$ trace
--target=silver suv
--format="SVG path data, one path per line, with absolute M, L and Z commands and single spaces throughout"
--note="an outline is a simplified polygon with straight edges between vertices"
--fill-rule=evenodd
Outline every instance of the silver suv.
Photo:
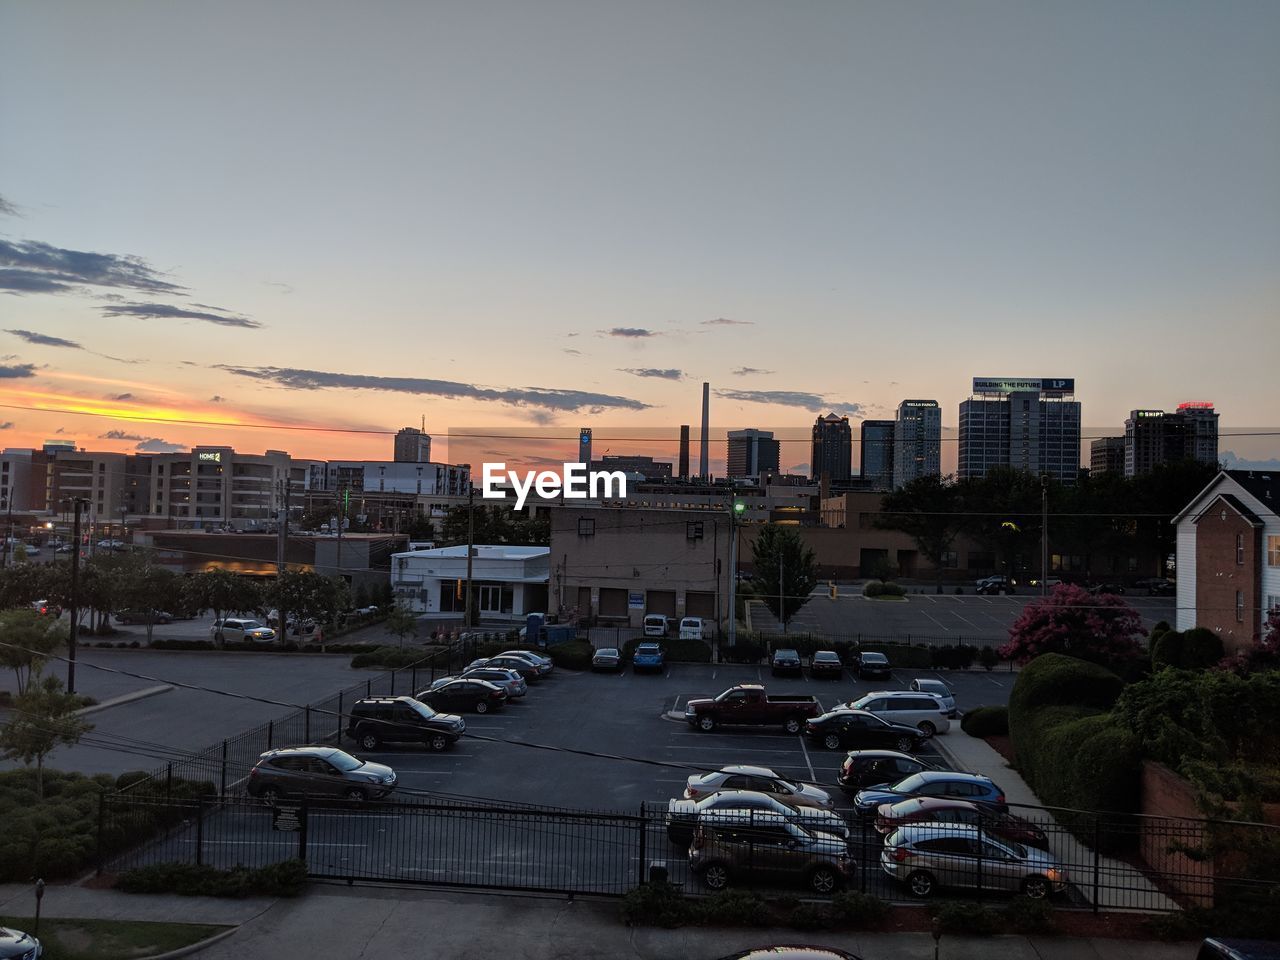
M 881 856 L 882 870 L 892 878 L 904 883 L 915 897 L 928 898 L 940 887 L 965 887 L 1021 893 L 1033 899 L 1042 899 L 1063 891 L 1067 885 L 1066 871 L 1048 852 L 996 837 L 974 825 L 925 823 L 900 827 L 887 837 Z
M 802 882 L 816 893 L 830 894 L 846 882 L 853 867 L 846 840 L 834 835 L 803 828 L 781 815 L 753 810 L 717 811 L 700 815 L 689 852 L 691 870 L 700 876 L 704 885 L 712 890 L 725 889 L 731 882 L 763 880 L 778 882 Z
M 950 725 L 948 710 L 940 696 L 930 692 L 893 690 L 889 691 L 874 691 L 846 704 L 852 709 L 866 710 L 887 721 L 917 728 L 927 737 L 948 732 Z
M 384 765 L 361 760 L 333 747 L 305 746 L 271 750 L 261 754 L 259 760 L 250 771 L 246 789 L 249 794 L 271 803 L 285 796 L 303 796 L 319 798 L 337 798 L 358 802 L 384 797 L 396 788 L 397 776 L 391 768 Z
M 235 642 L 256 642 L 260 643 L 273 642 L 276 637 L 275 631 L 253 619 L 233 618 L 227 618 L 220 620 L 215 620 L 210 629 L 210 637 L 216 640 L 220 632 L 224 640 Z

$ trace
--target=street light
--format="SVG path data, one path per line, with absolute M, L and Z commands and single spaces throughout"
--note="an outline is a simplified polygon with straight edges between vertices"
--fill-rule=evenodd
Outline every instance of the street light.
M 68 678 L 66 690 L 68 694 L 75 694 L 75 677 L 76 651 L 78 632 L 78 587 L 81 526 L 80 528 L 81 508 L 89 505 L 89 500 L 82 498 L 69 498 L 73 509 L 73 539 L 74 545 L 71 560 L 71 568 L 69 602 L 71 620 L 70 625 L 68 647 Z
M 745 510 L 745 502 L 736 499 L 731 502 L 731 507 L 729 512 L 730 522 L 729 553 L 730 551 L 729 604 L 728 644 L 730 648 L 736 645 L 736 592 L 738 567 L 737 562 L 737 533 L 738 519 Z

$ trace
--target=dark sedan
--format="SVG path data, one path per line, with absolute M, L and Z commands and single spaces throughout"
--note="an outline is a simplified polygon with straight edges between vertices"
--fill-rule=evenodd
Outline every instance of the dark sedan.
M 771 661 L 771 670 L 773 676 L 791 675 L 802 676 L 802 663 L 799 653 L 793 649 L 777 649 L 773 655 Z
M 908 776 L 892 784 L 863 789 L 854 796 L 854 807 L 860 817 L 869 818 L 875 815 L 882 804 L 891 804 L 911 796 L 947 797 L 981 802 L 1002 812 L 1008 810 L 1004 793 L 991 779 L 983 775 L 949 771 L 925 771 Z
M 438 688 L 424 691 L 416 696 L 418 700 L 441 712 L 472 711 L 482 714 L 501 707 L 507 702 L 508 696 L 504 690 L 492 683 L 477 679 L 460 678 L 444 684 Z
M 891 665 L 886 655 L 880 652 L 868 652 L 859 654 L 856 667 L 859 678 L 863 679 L 876 678 L 891 678 Z
M 946 797 L 929 797 L 920 796 L 903 799 L 889 804 L 882 804 L 878 809 L 875 822 L 875 830 L 883 836 L 908 823 L 936 823 L 981 825 L 984 831 L 1000 838 L 1044 850 L 1049 850 L 1049 839 L 1045 831 L 1032 822 L 1009 813 L 1001 813 L 974 802 Z
M 837 777 L 837 784 L 848 792 L 856 792 L 864 788 L 895 782 L 907 776 L 926 770 L 937 770 L 942 768 L 932 763 L 906 753 L 889 750 L 855 750 L 848 753 Z
M 809 668 L 810 676 L 815 679 L 822 677 L 841 679 L 843 675 L 843 664 L 838 652 L 826 650 L 818 650 L 811 655 Z
M 477 660 L 468 665 L 465 672 L 485 667 L 507 669 L 516 671 L 529 682 L 533 682 L 542 678 L 548 672 L 535 664 L 522 658 L 507 656 L 497 656 Z
M 840 708 L 805 722 L 805 734 L 828 749 L 885 747 L 907 753 L 917 751 L 927 739 L 918 728 L 887 721 L 867 711 Z

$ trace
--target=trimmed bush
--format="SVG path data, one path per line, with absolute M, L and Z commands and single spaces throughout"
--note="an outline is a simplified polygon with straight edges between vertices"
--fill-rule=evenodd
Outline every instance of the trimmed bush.
M 906 595 L 906 589 L 901 585 L 895 582 L 890 581 L 883 584 L 881 592 L 881 596 L 896 597 L 902 597 Z
M 1150 644 L 1150 652 L 1152 669 L 1156 671 L 1166 668 L 1179 668 L 1184 664 L 1185 638 L 1183 633 L 1176 631 L 1165 631 L 1159 634 L 1153 633 Z
M 914 645 L 870 642 L 851 649 L 846 662 L 852 663 L 854 652 L 882 652 L 887 656 L 892 667 L 904 669 L 931 669 L 933 661 L 931 649 L 925 645 Z
M 947 901 L 938 903 L 930 908 L 930 913 L 941 933 L 980 936 L 992 936 L 1001 929 L 1001 917 L 995 910 L 974 902 Z
M 1013 932 L 1024 935 L 1044 935 L 1053 933 L 1056 929 L 1053 907 L 1043 900 L 1036 900 L 1023 896 L 1015 896 L 1003 911 L 1007 928 Z
M 1221 638 L 1211 630 L 1201 627 L 1185 632 L 1183 652 L 1185 668 L 1196 670 L 1208 668 L 1218 663 L 1225 655 Z
M 931 666 L 935 669 L 954 669 L 967 670 L 978 657 L 978 648 L 965 644 L 957 644 L 930 648 Z
M 717 925 L 751 927 L 767 925 L 769 917 L 767 905 L 760 895 L 752 891 L 730 889 L 720 891 L 702 901 L 697 911 L 702 922 Z
M 656 926 L 666 928 L 676 928 L 692 920 L 695 915 L 694 905 L 684 897 L 678 888 L 668 883 L 648 883 L 629 890 L 623 897 L 621 912 L 627 926 Z
M 788 925 L 794 929 L 809 931 L 830 929 L 833 925 L 834 921 L 831 911 L 825 906 L 819 904 L 801 903 L 789 912 Z
M 992 671 L 999 662 L 999 656 L 993 648 L 989 645 L 984 645 L 980 650 L 978 656 L 978 660 L 981 666 L 988 672 Z
M 590 669 L 591 663 L 595 648 L 587 641 L 573 641 L 550 646 L 545 652 L 555 666 L 569 670 L 585 670 Z
M 886 903 L 875 896 L 855 891 L 841 891 L 833 897 L 830 910 L 838 926 L 854 929 L 871 929 L 881 926 L 888 914 L 889 907 Z
M 862 595 L 869 598 L 876 598 L 884 595 L 885 584 L 879 580 L 870 580 L 863 586 Z
M 301 892 L 306 882 L 308 868 L 302 860 L 293 859 L 255 869 L 238 866 L 229 870 L 220 870 L 210 866 L 179 863 L 162 863 L 125 871 L 116 879 L 115 888 L 127 893 L 141 894 L 152 893 L 240 898 L 251 896 L 294 897 Z
M 721 643 L 719 649 L 720 662 L 730 663 L 751 664 L 760 662 L 767 655 L 767 645 L 762 641 L 744 638 L 739 634 L 733 647 L 729 647 L 725 641 Z
M 967 711 L 961 719 L 961 726 L 962 730 L 972 736 L 981 738 L 991 736 L 1009 735 L 1008 709 L 1006 706 L 983 706 Z

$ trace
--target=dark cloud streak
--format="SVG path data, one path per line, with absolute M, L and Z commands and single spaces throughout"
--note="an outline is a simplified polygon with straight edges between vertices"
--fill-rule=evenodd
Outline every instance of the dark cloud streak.
M 101 307 L 101 313 L 107 317 L 132 317 L 148 319 L 189 319 L 219 325 L 246 328 L 261 328 L 262 324 L 249 318 L 232 314 L 225 311 L 219 313 L 207 312 L 211 310 L 221 310 L 221 308 L 209 307 L 202 311 L 190 310 L 170 305 L 128 302 Z
M 683 379 L 684 375 L 683 371 L 678 369 L 644 368 L 619 368 L 620 372 L 625 372 L 637 377 L 646 378 L 654 378 L 670 380 L 679 380 Z

